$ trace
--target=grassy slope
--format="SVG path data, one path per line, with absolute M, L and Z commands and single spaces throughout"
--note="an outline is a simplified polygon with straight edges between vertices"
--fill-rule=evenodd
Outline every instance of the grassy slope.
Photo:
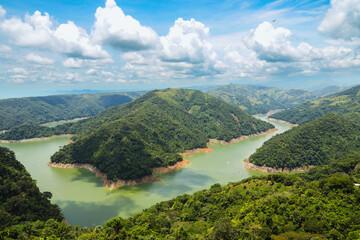
M 270 116 L 270 117 L 286 121 L 291 123 L 298 124 L 304 124 L 324 116 L 329 113 L 334 113 L 345 117 L 354 120 L 359 121 L 357 117 L 360 112 L 360 85 L 341 92 L 320 99 L 315 101 L 305 103 L 291 109 L 276 113 Z
M 236 105 L 245 110 L 251 114 L 262 114 L 266 113 L 270 110 L 279 109 L 284 109 L 296 106 L 304 102 L 313 100 L 317 98 L 314 94 L 303 90 L 286 90 L 275 88 L 259 86 L 249 85 L 235 85 L 231 85 L 223 86 L 210 89 L 206 91 L 209 95 L 211 95 L 231 104 Z
M 0 130 L 6 130 L 22 124 L 40 124 L 48 122 L 73 119 L 75 118 L 92 116 L 109 107 L 128 102 L 140 96 L 145 92 L 125 92 L 123 93 L 98 93 L 69 95 L 59 95 L 40 97 L 35 97 L 17 98 L 0 100 Z

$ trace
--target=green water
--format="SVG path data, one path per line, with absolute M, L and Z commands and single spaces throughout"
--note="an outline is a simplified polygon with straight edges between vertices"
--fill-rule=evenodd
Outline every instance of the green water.
M 41 191 L 51 191 L 53 195 L 52 202 L 60 206 L 67 220 L 70 224 L 83 226 L 102 225 L 109 219 L 116 216 L 127 217 L 163 200 L 167 200 L 185 193 L 191 193 L 209 187 L 215 183 L 225 184 L 243 179 L 261 173 L 244 169 L 242 160 L 248 157 L 268 139 L 274 135 L 290 129 L 288 125 L 275 122 L 271 122 L 280 130 L 267 135 L 254 137 L 235 143 L 224 146 L 217 144 L 210 146 L 215 152 L 197 154 L 189 159 L 191 164 L 176 172 L 158 175 L 165 181 L 154 183 L 149 183 L 137 186 L 128 186 L 112 191 L 103 188 L 101 182 L 90 171 L 83 169 L 61 169 L 49 167 L 45 164 L 49 161 L 51 155 L 69 140 L 66 136 L 47 141 L 20 143 L 1 144 L 15 151 L 17 158 L 26 168 L 37 182 Z M 258 118 L 264 119 L 265 115 Z

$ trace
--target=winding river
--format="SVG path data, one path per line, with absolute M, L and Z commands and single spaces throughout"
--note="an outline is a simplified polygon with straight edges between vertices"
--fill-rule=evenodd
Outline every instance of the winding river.
M 225 184 L 243 179 L 255 175 L 259 175 L 263 173 L 245 170 L 242 160 L 248 157 L 267 140 L 276 134 L 286 131 L 292 127 L 282 123 L 271 121 L 279 130 L 266 135 L 253 137 L 236 143 L 226 145 L 216 144 L 209 147 L 215 152 L 197 154 L 190 158 L 191 163 L 179 171 L 166 174 L 158 174 L 164 182 L 149 183 L 136 186 L 127 186 L 116 190 L 110 191 L 102 187 L 102 183 L 90 171 L 83 169 L 61 169 L 49 167 L 45 164 L 50 160 L 50 156 L 69 140 L 67 136 L 46 141 L 2 144 L 1 145 L 9 148 L 16 152 L 17 159 L 23 164 L 31 175 L 36 180 L 41 191 L 50 191 L 53 195 L 52 202 L 58 204 L 61 208 L 65 217 L 70 224 L 84 226 L 102 225 L 109 219 L 116 216 L 127 217 L 161 201 L 170 199 L 185 193 L 190 193 L 207 188 L 216 183 Z M 263 115 L 257 117 L 263 120 L 267 116 Z

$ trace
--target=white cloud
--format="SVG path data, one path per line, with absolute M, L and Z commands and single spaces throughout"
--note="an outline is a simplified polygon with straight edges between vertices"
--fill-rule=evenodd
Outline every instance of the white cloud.
M 327 12 L 325 17 L 322 21 L 317 30 L 321 33 L 329 36 L 336 39 L 345 39 L 349 40 L 354 37 L 360 37 L 360 0 L 331 0 L 331 7 Z
M 0 19 L 4 18 L 6 14 L 6 10 L 0 5 Z
M 43 57 L 40 56 L 33 53 L 28 54 L 25 58 L 27 60 L 31 62 L 33 62 L 39 64 L 45 64 L 43 65 L 53 64 L 54 62 L 54 60 L 49 58 Z
M 3 53 L 11 52 L 12 48 L 10 46 L 2 44 L 0 44 L 0 52 Z
M 10 73 L 23 74 L 27 74 L 27 70 L 23 68 L 19 68 L 17 67 L 15 68 L 10 69 L 6 72 Z
M 104 71 L 103 71 L 100 73 L 104 76 L 110 77 L 114 77 L 115 76 L 112 72 Z
M 55 29 L 48 13 L 41 14 L 38 10 L 32 15 L 26 14 L 24 21 L 15 17 L 1 21 L 0 22 L 0 30 L 9 38 L 10 38 L 15 45 L 23 47 L 34 47 L 44 49 L 48 49 L 62 53 L 72 57 L 93 59 L 110 58 L 110 55 L 99 45 L 92 42 L 85 30 L 77 26 L 69 20 L 68 23 L 60 25 Z
M 90 69 L 85 72 L 87 75 L 95 75 L 96 73 L 96 69 Z
M 96 11 L 95 16 L 96 20 L 93 27 L 92 36 L 95 41 L 100 43 L 109 45 L 115 48 L 127 51 L 149 49 L 156 45 L 158 38 L 156 32 L 149 27 L 142 26 L 137 20 L 128 15 L 125 15 L 121 8 L 117 6 L 114 0 L 107 0 L 105 8 L 99 7 Z
M 81 59 L 80 59 L 69 58 L 64 61 L 63 62 L 63 66 L 70 68 L 79 68 L 83 67 L 83 62 L 85 62 Z

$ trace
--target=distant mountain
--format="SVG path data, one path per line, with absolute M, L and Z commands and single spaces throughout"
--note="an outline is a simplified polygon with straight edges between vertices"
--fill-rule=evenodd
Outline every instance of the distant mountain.
M 123 92 L 121 93 L 96 93 L 76 95 L 58 95 L 39 97 L 13 98 L 0 100 L 0 130 L 6 130 L 22 124 L 39 124 L 56 121 L 92 116 L 109 107 L 129 102 L 145 93 L 146 92 Z
M 13 152 L 6 148 L 0 147 L 0 227 L 0 231 L 9 226 L 30 221 L 35 221 L 40 220 L 45 221 L 51 218 L 58 220 L 62 220 L 63 218 L 60 208 L 56 205 L 51 204 L 49 200 L 52 196 L 50 192 L 41 193 L 33 180 L 22 164 L 16 160 L 14 152 Z
M 275 136 L 264 143 L 263 146 L 250 156 L 249 161 L 256 165 L 277 168 L 293 168 L 311 165 L 323 165 L 328 164 L 331 160 L 340 158 L 353 153 L 360 152 L 360 126 L 352 122 L 334 114 L 329 114 L 321 118 L 292 129 L 281 134 Z
M 131 102 L 126 104 L 110 108 L 89 119 L 69 125 L 71 130 L 80 133 L 74 142 L 65 146 L 51 157 L 51 161 L 55 163 L 84 163 L 94 165 L 102 172 L 106 173 L 110 180 L 123 180 L 140 178 L 152 174 L 152 168 L 173 165 L 183 158 L 177 154 L 192 149 L 206 147 L 206 142 L 210 139 L 215 139 L 228 141 L 239 136 L 254 134 L 269 130 L 275 126 L 259 120 L 240 109 L 197 90 L 173 89 L 167 89 L 162 91 L 154 90 Z
M 242 85 L 233 84 L 229 85 L 211 88 L 203 91 L 208 94 L 229 103 L 237 106 L 251 114 L 264 114 L 271 110 L 280 109 L 285 109 L 290 108 L 305 102 L 317 99 L 317 96 L 311 93 L 304 90 L 294 89 L 289 90 L 285 90 L 277 88 L 260 86 L 252 85 Z
M 269 117 L 282 120 L 292 123 L 297 124 L 303 124 L 314 120 L 324 116 L 329 113 L 334 113 L 336 114 L 355 121 L 360 122 L 360 119 L 356 117 L 360 115 L 360 85 L 359 85 L 335 94 L 333 94 L 325 97 L 311 102 L 304 103 L 300 105 L 290 109 L 276 113 Z
M 350 87 L 340 86 L 330 86 L 314 91 L 311 92 L 317 96 L 322 97 L 332 94 L 340 92 L 345 90 L 349 88 Z

